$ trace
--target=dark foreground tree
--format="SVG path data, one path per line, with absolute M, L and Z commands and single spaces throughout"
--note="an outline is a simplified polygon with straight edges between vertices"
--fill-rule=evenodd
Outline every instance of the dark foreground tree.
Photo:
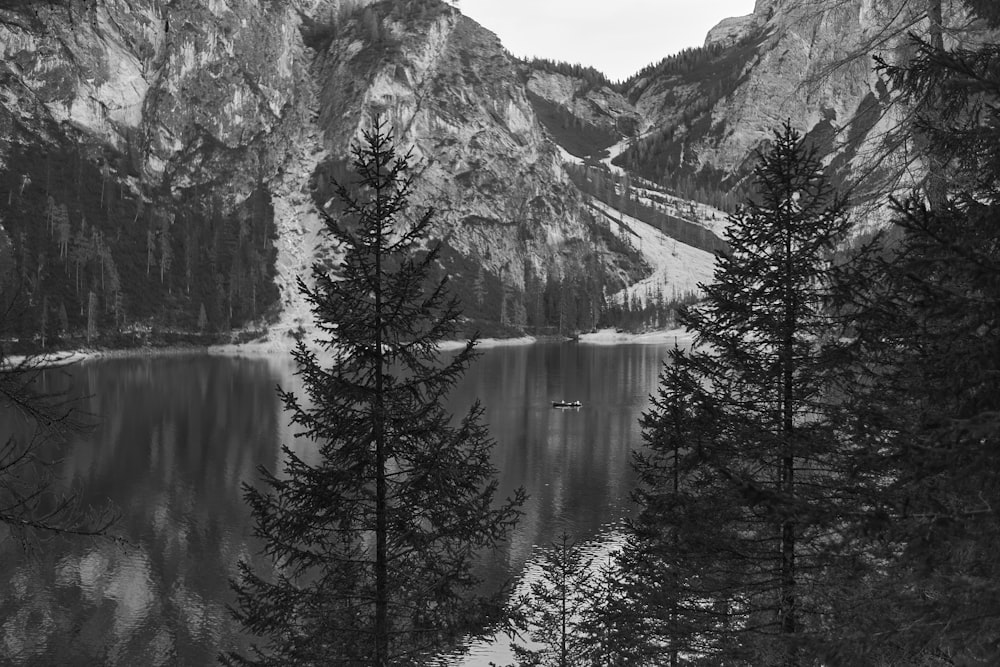
M 760 157 L 755 173 L 756 198 L 731 217 L 726 239 L 731 250 L 719 259 L 713 283 L 704 287 L 706 300 L 682 313 L 681 323 L 697 337 L 692 351 L 675 350 L 661 378 L 660 391 L 642 421 L 648 452 L 637 456 L 635 465 L 641 484 L 636 496 L 642 512 L 633 524 L 633 542 L 623 562 L 638 615 L 637 637 L 666 665 L 706 659 L 710 664 L 807 665 L 807 646 L 823 634 L 848 568 L 836 547 L 836 529 L 854 501 L 841 484 L 846 466 L 828 406 L 829 375 L 837 370 L 826 363 L 821 343 L 840 328 L 826 306 L 831 294 L 834 249 L 849 227 L 841 198 L 831 191 L 817 157 L 787 123 Z
M 512 648 L 521 667 L 563 667 L 567 665 L 583 665 L 586 651 L 586 640 L 580 627 L 582 609 L 588 598 L 588 582 L 590 562 L 579 546 L 563 533 L 559 539 L 542 552 L 539 566 L 539 577 L 529 586 L 529 592 L 520 599 L 519 603 L 529 627 L 529 638 L 540 646 L 533 649 L 513 643 Z
M 915 129 L 931 154 L 938 183 L 937 191 L 896 204 L 899 242 L 863 271 L 871 290 L 850 305 L 858 311 L 858 332 L 853 347 L 859 377 L 849 388 L 865 445 L 859 469 L 881 480 L 880 494 L 855 538 L 861 548 L 879 555 L 885 567 L 869 583 L 871 599 L 878 602 L 856 630 L 854 646 L 867 650 L 893 644 L 904 657 L 895 664 L 1000 664 L 1000 356 L 1000 46 L 991 40 L 974 49 L 947 49 L 933 43 L 916 43 L 917 55 L 903 66 L 883 66 L 894 91 L 917 110 Z M 983 18 L 998 26 L 995 3 L 983 3 Z M 837 657 L 846 662 L 855 657 L 846 653 Z
M 611 551 L 603 562 L 598 562 L 579 544 L 563 533 L 558 540 L 542 551 L 537 564 L 537 576 L 532 577 L 528 592 L 519 599 L 518 606 L 528 631 L 527 637 L 533 645 L 511 644 L 519 667 L 615 667 L 619 665 L 639 665 L 634 649 L 634 625 L 627 620 L 632 611 L 623 596 L 625 592 L 616 560 L 618 549 Z
M 438 248 L 423 251 L 432 219 L 430 210 L 413 222 L 404 221 L 412 182 L 407 155 L 399 156 L 383 123 L 377 120 L 352 153 L 359 181 L 355 194 L 338 185 L 343 210 L 337 219 L 324 214 L 327 230 L 344 253 L 342 266 L 334 272 L 318 264 L 313 268 L 316 288 L 298 284 L 313 308 L 326 364 L 304 341 L 293 352 L 308 400 L 281 390 L 281 399 L 302 434 L 317 445 L 318 463 L 309 463 L 285 446 L 282 473 L 261 469 L 264 488 L 244 487 L 272 572 L 258 573 L 241 561 L 234 614 L 248 632 L 264 640 L 247 656 L 231 654 L 221 657 L 225 664 L 288 665 L 417 665 L 464 633 L 478 634 L 506 620 L 502 591 L 483 594 L 473 568 L 480 552 L 496 547 L 517 520 L 523 492 L 495 507 L 496 472 L 489 460 L 492 446 L 478 403 L 456 425 L 441 403 L 474 357 L 473 340 L 451 359 L 441 359 L 436 344 L 456 333 L 458 306 L 445 292 L 445 281 L 430 283 L 427 276 L 437 262 Z

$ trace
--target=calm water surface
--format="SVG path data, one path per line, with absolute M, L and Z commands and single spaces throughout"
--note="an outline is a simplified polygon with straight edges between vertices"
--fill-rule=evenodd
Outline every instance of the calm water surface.
M 60 468 L 60 483 L 82 489 L 89 502 L 113 502 L 121 512 L 119 530 L 126 544 L 89 540 L 45 542 L 30 558 L 10 539 L 0 542 L 0 662 L 22 665 L 212 665 L 218 652 L 247 645 L 224 606 L 232 600 L 227 582 L 240 558 L 255 557 L 249 514 L 242 500 L 241 482 L 256 480 L 256 465 L 278 468 L 281 442 L 309 457 L 310 443 L 295 441 L 275 395 L 275 386 L 297 387 L 291 362 L 285 359 L 242 359 L 200 355 L 96 360 L 74 367 L 71 379 L 53 374 L 46 380 L 54 385 L 69 382 L 100 421 L 98 428 L 66 452 Z M 520 576 L 536 548 L 550 543 L 563 530 L 582 541 L 599 544 L 630 514 L 630 450 L 640 443 L 637 419 L 646 406 L 668 347 L 651 345 L 592 346 L 569 343 L 487 349 L 452 394 L 451 410 L 465 411 L 475 396 L 480 398 L 497 445 L 494 454 L 503 496 L 522 485 L 530 495 L 521 521 L 488 575 L 495 581 Z M 504 652 L 479 646 L 463 664 L 487 664 Z M 552 410 L 550 400 L 582 400 L 583 409 Z

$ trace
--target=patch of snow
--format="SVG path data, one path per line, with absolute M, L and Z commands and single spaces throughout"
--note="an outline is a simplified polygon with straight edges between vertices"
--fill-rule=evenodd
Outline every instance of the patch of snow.
M 620 302 L 625 298 L 632 299 L 634 295 L 641 305 L 662 291 L 665 299 L 680 298 L 687 294 L 702 294 L 698 284 L 710 283 L 713 277 L 715 262 L 714 254 L 685 244 L 672 238 L 644 222 L 621 212 L 597 200 L 591 200 L 590 206 L 601 215 L 613 233 L 637 249 L 653 269 L 652 275 L 610 296 L 609 301 Z
M 476 349 L 483 349 L 506 346 L 526 345 L 536 343 L 537 339 L 531 336 L 520 336 L 522 337 L 501 339 L 495 338 L 485 338 L 481 339 L 477 342 Z M 464 348 L 467 343 L 467 339 L 463 340 L 443 341 L 438 344 L 438 349 L 442 351 L 458 350 Z
M 584 160 L 568 152 L 561 145 L 555 144 L 561 160 L 564 163 L 569 163 L 579 165 L 584 165 Z
M 608 155 L 600 161 L 615 175 L 622 176 L 626 175 L 626 170 L 613 164 L 612 161 L 627 149 L 631 144 L 633 140 L 630 138 L 624 138 L 607 149 Z
M 633 193 L 642 204 L 653 207 L 663 212 L 704 227 L 722 238 L 728 225 L 728 214 L 721 210 L 706 204 L 686 199 L 669 194 L 646 181 L 642 181 L 638 186 L 633 182 L 632 189 Z
M 647 332 L 638 334 L 622 332 L 612 329 L 603 329 L 596 332 L 579 335 L 579 343 L 595 345 L 642 344 L 653 344 L 657 345 L 674 344 L 685 346 L 691 346 L 695 335 L 684 328 Z

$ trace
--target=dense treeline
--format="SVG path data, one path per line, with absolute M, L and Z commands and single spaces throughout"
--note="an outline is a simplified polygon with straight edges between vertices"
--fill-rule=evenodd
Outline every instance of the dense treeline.
M 102 339 L 111 344 L 133 344 L 152 328 L 181 329 L 191 332 L 223 332 L 267 315 L 275 306 L 273 214 L 267 189 L 260 184 L 245 201 L 228 208 L 213 192 L 190 188 L 177 200 L 164 194 L 137 194 L 117 177 L 113 155 L 88 153 L 84 146 L 64 146 L 59 150 L 20 150 L 12 161 L 19 167 L 0 174 L 0 195 L 6 203 L 0 237 L 0 285 L 7 309 L 4 336 L 18 336 L 24 344 L 50 344 L 61 338 Z
M 750 194 L 745 176 L 746 168 L 739 168 L 733 175 L 714 168 L 709 165 L 695 165 L 684 160 L 691 155 L 690 142 L 708 132 L 708 104 L 703 104 L 693 112 L 685 111 L 678 127 L 670 127 L 659 130 L 641 139 L 615 159 L 614 163 L 637 175 L 659 184 L 666 189 L 680 197 L 704 203 L 730 213 Z
M 527 70 L 535 69 L 563 75 L 583 80 L 586 85 L 580 94 L 604 87 L 616 89 L 620 86 L 612 82 L 601 72 L 590 66 L 542 58 L 532 58 L 525 63 Z
M 682 309 L 697 302 L 699 297 L 693 293 L 665 296 L 662 285 L 654 292 L 650 291 L 641 298 L 635 292 L 620 302 L 611 302 L 603 309 L 598 323 L 598 327 L 610 327 L 632 332 L 668 329 L 676 327 L 678 323 L 678 316 Z
M 449 288 L 462 304 L 461 330 L 464 335 L 480 334 L 486 336 L 516 336 L 526 333 L 538 335 L 570 335 L 595 328 L 605 303 L 604 296 L 608 279 L 593 249 L 580 242 L 571 252 L 582 259 L 584 270 L 564 275 L 543 272 L 529 261 L 513 276 L 514 269 L 508 264 L 496 269 L 486 268 L 482 259 L 458 252 L 445 240 L 431 275 L 437 279 L 447 275 L 454 279 Z M 336 193 L 336 184 L 345 184 L 352 193 L 355 179 L 349 164 L 341 160 L 328 160 L 317 168 L 311 187 L 314 200 L 321 205 L 329 201 Z M 625 253 L 628 249 L 619 238 L 610 233 L 604 225 L 592 224 L 590 230 L 614 251 Z M 473 224 L 490 224 L 482 221 Z
M 657 63 L 646 66 L 636 74 L 620 84 L 621 91 L 628 94 L 632 103 L 636 101 L 652 77 L 666 77 L 675 76 L 696 84 L 703 90 L 711 90 L 723 79 L 729 83 L 739 74 L 742 67 L 752 55 L 763 38 L 763 34 L 759 32 L 751 32 L 732 45 L 718 42 L 704 46 L 688 48 L 667 57 Z
M 575 165 L 566 165 L 567 172 L 578 188 L 594 198 L 658 229 L 668 236 L 693 247 L 712 252 L 725 249 L 726 245 L 716 234 L 701 225 L 679 217 L 640 200 L 636 192 L 630 187 L 628 177 L 622 177 L 600 168 Z
M 712 71 L 735 49 L 740 50 L 747 46 L 755 47 L 761 38 L 760 34 L 753 33 L 743 37 L 735 45 L 718 42 L 704 46 L 686 48 L 659 61 L 648 65 L 635 74 L 620 82 L 613 82 L 604 74 L 591 66 L 543 58 L 532 58 L 524 63 L 528 69 L 535 69 L 559 74 L 583 80 L 587 86 L 584 91 L 607 87 L 620 93 L 633 95 L 637 98 L 643 87 L 642 81 L 651 77 L 680 75 L 702 81 L 702 75 L 706 69 Z
M 507 268 L 495 274 L 446 249 L 442 254 L 443 268 L 451 275 L 460 278 L 453 283 L 452 290 L 462 304 L 466 323 L 463 328 L 466 334 L 479 333 L 483 335 L 526 333 L 537 335 L 573 335 L 582 331 L 591 331 L 596 327 L 605 304 L 604 296 L 604 274 L 596 265 L 596 258 L 592 260 L 591 269 L 578 276 L 558 276 L 550 274 L 543 279 L 531 263 L 526 264 L 520 281 L 515 280 Z M 515 285 L 520 282 L 524 288 Z

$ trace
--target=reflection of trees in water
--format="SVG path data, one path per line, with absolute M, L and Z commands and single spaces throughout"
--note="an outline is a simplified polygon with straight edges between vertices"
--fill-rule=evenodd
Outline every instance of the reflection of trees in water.
M 6 655 L 29 654 L 55 664 L 78 664 L 88 659 L 136 664 L 212 663 L 224 637 L 228 649 L 234 630 L 224 606 L 228 598 L 227 580 L 237 559 L 257 551 L 248 541 L 247 514 L 241 499 L 240 482 L 252 478 L 257 464 L 275 465 L 279 434 L 277 398 L 273 390 L 283 371 L 261 360 L 195 357 L 162 357 L 139 359 L 112 359 L 81 366 L 74 375 L 72 391 L 87 398 L 87 409 L 103 417 L 98 430 L 68 450 L 60 471 L 64 483 L 85 488 L 87 500 L 110 498 L 122 508 L 121 531 L 131 544 L 125 547 L 87 542 L 57 543 L 37 561 L 25 561 L 12 545 L 2 545 L 4 561 L 17 563 L 10 577 L 0 582 L 0 630 Z M 29 598 L 18 597 L 16 590 L 28 580 Z

